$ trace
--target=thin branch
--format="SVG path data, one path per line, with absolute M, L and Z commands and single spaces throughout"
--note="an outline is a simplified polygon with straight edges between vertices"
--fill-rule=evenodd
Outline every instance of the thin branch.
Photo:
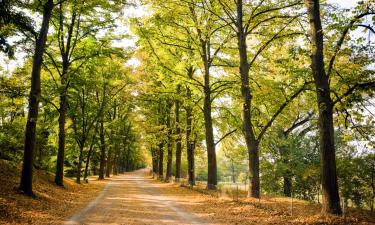
M 289 104 L 290 103 L 304 91 L 306 86 L 307 85 L 312 82 L 305 82 L 301 88 L 299 89 L 282 104 L 274 114 L 268 122 L 262 129 L 257 139 L 260 140 L 266 132 L 269 127 L 271 127 L 271 126 L 275 120 L 283 111 Z
M 334 63 L 339 52 L 340 51 L 345 39 L 348 34 L 350 30 L 354 25 L 357 21 L 364 17 L 368 15 L 375 15 L 375 13 L 373 12 L 365 12 L 354 17 L 345 28 L 342 33 L 340 38 L 337 43 L 335 47 L 334 53 L 331 59 L 330 60 L 328 68 L 327 77 L 330 77 L 334 64 Z
M 217 141 L 214 145 L 216 146 L 218 144 L 227 137 L 237 131 L 237 129 L 235 129 L 231 131 L 226 134 Z

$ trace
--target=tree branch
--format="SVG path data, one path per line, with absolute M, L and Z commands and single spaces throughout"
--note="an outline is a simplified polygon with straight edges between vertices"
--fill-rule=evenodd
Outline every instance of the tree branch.
M 227 137 L 237 131 L 237 129 L 235 129 L 231 131 L 226 134 L 217 141 L 214 145 L 216 146 L 218 144 Z

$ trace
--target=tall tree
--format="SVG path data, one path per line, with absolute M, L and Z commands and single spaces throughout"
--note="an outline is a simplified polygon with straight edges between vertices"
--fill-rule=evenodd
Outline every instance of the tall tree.
M 29 110 L 25 133 L 25 139 L 24 152 L 23 163 L 20 186 L 21 191 L 28 195 L 33 195 L 32 185 L 34 152 L 36 136 L 36 127 L 37 123 L 39 106 L 40 96 L 41 92 L 40 77 L 43 55 L 45 49 L 48 31 L 49 29 L 49 23 L 54 5 L 53 0 L 48 0 L 43 7 L 43 16 L 41 28 L 35 44 L 35 50 L 33 60 L 32 76 L 31 81 L 31 86 L 29 98 Z
M 265 133 L 272 125 L 275 120 L 295 97 L 296 98 L 304 89 L 304 85 L 289 96 L 286 99 L 262 127 L 259 132 L 256 132 L 256 125 L 254 124 L 255 116 L 253 112 L 255 107 L 254 102 L 254 86 L 251 82 L 253 79 L 255 84 L 257 79 L 255 75 L 251 76 L 251 72 L 261 54 L 274 42 L 279 39 L 287 37 L 291 37 L 297 33 L 285 29 L 298 17 L 282 13 L 281 11 L 300 4 L 300 1 L 271 2 L 262 1 L 258 2 L 247 2 L 242 0 L 231 2 L 219 0 L 219 5 L 222 10 L 218 11 L 211 7 L 211 13 L 223 22 L 235 32 L 236 36 L 237 49 L 239 58 L 239 71 L 241 82 L 242 112 L 242 128 L 248 152 L 249 164 L 249 186 L 248 195 L 254 197 L 260 198 L 260 182 L 259 159 L 259 145 Z M 248 50 L 248 41 L 250 37 L 256 39 L 260 42 L 259 46 L 251 46 L 258 49 L 251 51 Z M 269 32 L 269 26 L 275 26 L 276 33 Z M 259 31 L 263 33 L 262 37 L 258 35 Z
M 333 111 L 333 102 L 330 95 L 329 79 L 325 72 L 323 46 L 323 30 L 320 15 L 320 4 L 318 0 L 307 0 L 305 2 L 309 17 L 312 52 L 312 62 L 311 66 L 315 82 L 317 98 L 317 102 L 319 109 L 319 122 L 320 144 L 322 171 L 322 179 L 321 177 L 324 200 L 323 211 L 329 213 L 338 214 L 342 214 L 340 203 L 338 188 L 335 157 L 334 140 Z
M 344 29 L 337 43 L 334 47 L 334 51 L 328 65 L 327 72 L 326 72 L 324 56 L 324 31 L 322 25 L 320 5 L 320 0 L 305 0 L 305 4 L 307 11 L 309 20 L 311 43 L 311 64 L 312 74 L 314 79 L 317 99 L 317 103 L 319 111 L 319 118 L 318 123 L 320 140 L 319 138 L 321 161 L 321 177 L 323 196 L 323 207 L 322 212 L 332 214 L 342 214 L 340 202 L 338 187 L 336 167 L 335 139 L 333 117 L 334 105 L 352 93 L 357 89 L 373 85 L 373 81 L 369 81 L 365 83 L 356 82 L 355 84 L 340 96 L 337 96 L 337 100 L 333 100 L 331 96 L 331 82 L 334 63 L 350 29 L 356 26 L 361 26 L 361 24 L 355 24 L 367 15 L 374 15 L 374 5 L 370 3 L 366 5 L 364 10 L 354 17 Z M 373 29 L 369 26 L 364 27 L 368 29 Z

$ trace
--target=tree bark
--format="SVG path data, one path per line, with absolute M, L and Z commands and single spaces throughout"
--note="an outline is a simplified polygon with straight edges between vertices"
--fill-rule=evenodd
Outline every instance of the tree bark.
M 176 165 L 175 180 L 176 182 L 180 182 L 181 174 L 181 159 L 182 149 L 181 136 L 180 119 L 179 115 L 180 111 L 180 102 L 181 101 L 177 100 L 175 102 L 175 132 L 177 137 L 176 138 Z M 178 85 L 177 89 L 177 93 L 181 92 L 180 91 L 180 85 Z
M 166 177 L 165 179 L 168 183 L 171 179 L 172 173 L 172 160 L 173 156 L 172 143 L 172 137 L 171 118 L 171 114 L 170 109 L 172 106 L 170 100 L 167 100 L 167 108 L 166 123 L 168 135 L 167 140 L 167 166 Z
M 77 172 L 76 183 L 80 184 L 81 182 L 81 174 L 82 166 L 83 156 L 83 152 L 84 146 L 80 146 L 79 161 L 78 159 Z
M 115 146 L 114 156 L 112 168 L 113 172 L 113 175 L 118 175 L 119 160 L 119 156 L 120 152 L 119 151 L 119 145 L 116 141 Z
M 61 89 L 60 94 L 59 118 L 58 120 L 59 124 L 58 139 L 58 153 L 56 165 L 55 183 L 59 186 L 63 186 L 64 167 L 65 147 L 65 143 L 66 135 L 65 130 L 67 107 L 67 100 L 68 102 L 67 94 L 69 82 L 68 81 L 68 70 L 71 64 L 70 59 L 71 53 L 71 42 L 73 35 L 73 30 L 75 25 L 76 19 L 76 12 L 77 11 L 73 10 L 72 15 L 67 34 L 66 46 L 64 48 L 60 49 L 61 53 L 62 63 L 62 72 L 60 78 Z M 61 14 L 63 11 L 61 10 L 60 14 L 59 29 L 62 31 L 64 26 L 63 16 Z M 62 0 L 59 4 L 61 9 L 63 4 Z M 60 38 L 64 39 L 64 36 L 58 36 L 60 42 Z M 59 35 L 64 35 L 61 31 Z M 58 43 L 62 45 L 63 43 Z
M 66 97 L 67 99 L 66 92 L 65 87 L 64 87 L 60 96 L 60 100 L 59 117 L 58 121 L 59 125 L 58 140 L 58 152 L 56 166 L 55 183 L 59 186 L 63 186 L 63 177 L 64 165 L 65 143 L 65 133 L 66 113 L 67 109 L 66 102 Z M 64 76 L 61 81 L 63 87 L 66 83 Z
M 292 195 L 292 189 L 291 168 L 290 160 L 289 146 L 282 144 L 279 147 L 279 152 L 281 160 L 281 162 L 288 168 L 284 171 L 283 172 L 283 190 L 284 196 L 289 197 L 293 196 Z M 282 135 L 281 133 L 281 143 L 285 143 L 286 140 L 287 142 L 288 136 L 284 131 Z
M 322 212 L 324 213 L 340 215 L 342 213 L 340 203 L 337 178 L 335 153 L 334 138 L 333 113 L 333 103 L 330 94 L 329 77 L 327 76 L 325 71 L 323 50 L 324 46 L 323 39 L 323 32 L 320 15 L 320 5 L 319 0 L 305 0 L 305 5 L 308 12 L 312 49 L 312 62 L 311 66 L 315 83 L 317 98 L 317 102 L 319 110 L 319 119 L 318 121 L 320 138 L 319 142 L 320 146 L 321 164 L 321 177 L 323 196 L 323 205 Z
M 94 141 L 92 141 L 92 142 L 89 149 L 86 160 L 84 175 L 84 180 L 87 181 L 88 175 L 88 169 L 91 157 L 92 151 L 93 153 L 94 145 Z
M 155 177 L 158 173 L 158 152 L 157 148 L 152 147 L 151 149 L 152 157 L 152 166 L 153 174 L 153 178 L 155 178 Z
M 248 196 L 251 197 L 259 198 L 260 196 L 260 188 L 259 167 L 259 145 L 257 141 L 252 141 L 251 143 L 247 143 L 248 148 L 249 162 L 249 185 Z
M 159 143 L 159 167 L 158 171 L 159 179 L 163 179 L 163 162 L 164 156 L 163 143 L 161 143 L 163 142 Z
M 36 42 L 31 78 L 31 87 L 29 97 L 29 109 L 27 122 L 25 132 L 25 140 L 23 162 L 20 185 L 20 190 L 27 195 L 33 195 L 32 185 L 33 175 L 33 164 L 34 152 L 36 136 L 36 127 L 38 116 L 39 103 L 41 94 L 40 75 L 43 58 L 49 27 L 49 23 L 53 7 L 54 7 L 53 0 L 48 0 L 44 6 L 43 13 L 42 25 Z
M 188 181 L 191 186 L 195 185 L 195 172 L 194 151 L 194 142 L 191 137 L 192 129 L 192 124 L 193 118 L 192 111 L 192 107 L 188 104 L 186 107 L 186 134 L 185 132 L 186 138 L 187 157 L 188 167 Z M 192 98 L 192 93 L 188 85 L 186 88 L 186 94 L 188 99 L 191 100 Z M 191 67 L 189 70 L 189 77 L 192 78 L 193 74 L 193 70 Z
M 242 0 L 238 0 L 237 3 L 237 32 L 238 48 L 240 60 L 241 91 L 241 93 L 243 104 L 242 112 L 243 122 L 243 131 L 248 152 L 249 162 L 249 184 L 248 196 L 258 198 L 260 197 L 260 191 L 259 168 L 259 144 L 257 139 L 254 133 L 251 122 L 252 117 L 251 112 L 252 97 L 251 92 L 249 80 L 249 71 L 250 67 L 248 61 L 247 51 L 246 36 L 243 23 L 243 11 L 242 7 L 243 5 Z
M 169 182 L 171 181 L 172 173 L 172 161 L 173 155 L 171 139 L 172 138 L 168 137 L 169 141 L 168 139 L 167 148 L 167 165 L 166 176 L 165 181 Z
M 201 44 L 202 52 L 202 56 L 204 64 L 204 102 L 203 108 L 205 131 L 205 135 L 207 151 L 208 169 L 207 185 L 207 189 L 212 190 L 216 190 L 217 180 L 217 166 L 215 146 L 214 140 L 212 120 L 212 116 L 211 114 L 212 110 L 211 99 L 210 76 L 209 47 L 210 46 L 205 40 Z
M 291 197 L 292 195 L 292 181 L 290 177 L 288 176 L 284 176 L 283 179 L 283 191 L 285 196 L 287 197 Z
M 113 165 L 112 158 L 112 147 L 109 147 L 108 154 L 107 153 L 106 168 L 106 177 L 108 177 L 109 179 L 111 172 L 112 174 L 112 163 Z
M 100 122 L 99 137 L 100 135 L 100 150 L 101 148 L 100 157 L 99 175 L 99 180 L 103 180 L 104 179 L 105 171 L 106 157 L 105 140 L 104 129 L 104 125 L 103 118 Z

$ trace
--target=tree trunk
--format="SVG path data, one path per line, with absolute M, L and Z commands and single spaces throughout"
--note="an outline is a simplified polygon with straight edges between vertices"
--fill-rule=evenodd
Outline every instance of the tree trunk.
M 323 50 L 324 46 L 323 39 L 323 32 L 321 22 L 319 0 L 305 0 L 305 4 L 308 12 L 312 49 L 312 64 L 311 66 L 315 83 L 317 98 L 317 102 L 319 110 L 319 122 L 318 120 L 320 138 L 321 170 L 321 177 L 323 196 L 323 207 L 322 212 L 326 213 L 339 215 L 343 212 L 341 210 L 337 179 L 336 168 L 334 140 L 333 111 L 333 103 L 330 94 L 329 79 L 325 72 Z
M 172 160 L 173 156 L 172 143 L 172 139 L 171 118 L 170 107 L 171 109 L 172 105 L 168 99 L 167 101 L 167 106 L 166 125 L 168 130 L 167 150 L 167 167 L 166 176 L 165 180 L 169 182 L 171 180 L 172 172 Z
M 180 108 L 180 104 L 179 100 L 176 100 L 175 103 L 175 124 L 176 128 L 175 129 L 177 138 L 176 139 L 176 165 L 175 180 L 176 182 L 180 182 L 181 174 L 181 159 L 182 149 L 181 136 L 180 121 L 179 114 Z M 177 89 L 177 93 L 181 92 L 180 91 L 180 85 L 178 85 Z
M 89 149 L 86 160 L 84 175 L 84 180 L 87 181 L 88 175 L 88 169 L 90 161 L 91 156 L 94 146 L 94 141 L 92 141 L 92 142 Z
M 216 155 L 214 139 L 213 131 L 212 118 L 211 114 L 212 110 L 211 101 L 210 75 L 210 69 L 209 54 L 210 56 L 209 49 L 209 43 L 203 42 L 201 47 L 202 47 L 203 54 L 202 54 L 204 65 L 204 101 L 203 112 L 204 116 L 205 134 L 206 144 L 207 150 L 208 170 L 207 185 L 207 189 L 212 190 L 216 190 L 217 180 L 217 168 Z
M 283 172 L 283 190 L 284 196 L 289 197 L 293 196 L 292 195 L 292 181 L 291 177 L 292 175 L 291 170 L 290 160 L 289 146 L 282 144 L 281 145 L 279 148 L 279 155 L 280 153 L 281 162 L 285 165 L 287 169 Z M 282 134 L 282 137 L 281 135 L 282 141 L 280 142 L 284 143 L 288 138 L 287 134 Z
M 73 30 L 75 25 L 76 17 L 76 13 L 73 9 L 72 15 L 71 22 L 70 22 L 66 39 L 66 46 L 61 50 L 62 64 L 62 72 L 60 78 L 61 87 L 60 96 L 60 100 L 59 117 L 58 122 L 59 120 L 58 143 L 58 153 L 56 167 L 55 183 L 60 186 L 63 186 L 64 166 L 65 144 L 66 135 L 65 131 L 66 117 L 68 100 L 67 98 L 68 84 L 69 86 L 68 77 L 68 70 L 71 64 L 70 59 L 71 53 L 72 55 L 71 48 L 71 42 L 73 35 Z M 60 15 L 59 28 L 62 32 L 64 24 L 63 20 L 63 16 Z M 64 35 L 60 37 L 60 32 L 58 38 L 64 39 Z M 61 8 L 63 2 L 59 2 Z
M 48 0 L 46 4 L 44 5 L 42 25 L 36 42 L 31 78 L 31 86 L 29 98 L 29 109 L 27 122 L 25 132 L 25 140 L 23 162 L 20 185 L 20 190 L 24 193 L 28 195 L 33 195 L 32 185 L 33 167 L 33 160 L 36 136 L 36 127 L 38 116 L 39 103 L 40 99 L 41 92 L 40 81 L 40 77 L 41 67 L 43 59 L 43 55 L 45 48 L 49 26 L 50 19 L 52 10 L 54 5 L 52 0 Z
M 151 149 L 152 157 L 152 167 L 153 173 L 153 177 L 154 179 L 156 174 L 157 176 L 158 168 L 158 153 L 156 148 L 152 147 Z
M 231 164 L 232 176 L 232 183 L 236 183 L 236 176 L 234 162 L 235 161 L 231 160 Z
M 112 174 L 112 163 L 113 165 L 112 158 L 112 147 L 109 147 L 107 158 L 106 163 L 106 177 L 108 177 L 109 179 L 111 172 Z
M 205 88 L 204 109 L 205 132 L 207 150 L 208 168 L 207 189 L 211 190 L 215 190 L 216 189 L 217 181 L 217 168 L 216 155 L 213 131 L 211 112 L 211 103 L 210 92 L 209 88 Z
M 159 179 L 163 179 L 163 162 L 164 156 L 163 143 L 160 143 L 159 146 L 159 169 L 158 171 Z
M 248 196 L 251 197 L 259 198 L 260 196 L 260 188 L 259 167 L 259 154 L 258 156 L 259 150 L 259 146 L 256 140 L 255 142 L 247 143 L 249 150 L 248 149 L 249 161 L 249 185 Z
M 292 195 L 292 181 L 290 177 L 288 176 L 284 176 L 283 179 L 283 191 L 285 196 L 287 197 L 291 197 Z
M 238 48 L 240 60 L 241 91 L 241 93 L 243 104 L 242 114 L 243 120 L 243 131 L 248 151 L 249 163 L 249 185 L 248 196 L 258 198 L 260 197 L 259 165 L 259 145 L 256 137 L 253 130 L 251 121 L 252 117 L 251 112 L 252 97 L 250 89 L 249 76 L 249 66 L 247 53 L 246 36 L 244 29 L 243 22 L 243 11 L 242 7 L 243 5 L 242 0 L 238 0 L 237 3 L 237 32 Z
M 105 142 L 104 127 L 104 123 L 102 119 L 100 122 L 99 137 L 100 135 L 100 150 L 101 148 L 100 157 L 99 175 L 99 178 L 97 179 L 101 180 L 104 179 L 105 171 L 106 157 Z
M 67 109 L 66 102 L 66 97 L 67 99 L 66 92 L 65 87 L 64 87 L 60 96 L 60 100 L 59 117 L 58 121 L 59 125 L 58 142 L 58 151 L 56 167 L 55 182 L 58 186 L 63 186 L 63 177 L 64 165 L 65 143 L 65 133 L 66 113 Z M 66 83 L 64 76 L 61 81 L 63 87 Z
M 119 153 L 119 147 L 118 143 L 115 143 L 115 147 L 114 156 L 112 167 L 113 173 L 113 175 L 118 175 L 118 169 Z
M 194 152 L 194 142 L 191 137 L 192 127 L 192 117 L 193 119 L 192 112 L 192 108 L 189 104 L 186 107 L 186 142 L 187 152 L 188 172 L 188 181 L 191 186 L 195 185 L 195 171 Z M 190 89 L 187 85 L 186 90 L 187 98 L 190 99 L 192 98 L 192 94 Z M 192 73 L 188 73 L 191 74 L 192 77 Z
M 168 140 L 169 138 L 167 145 L 167 166 L 166 177 L 165 179 L 168 183 L 171 179 L 172 173 L 172 161 L 173 155 L 171 139 L 169 136 Z
M 83 152 L 84 146 L 80 146 L 80 151 L 78 163 L 77 168 L 77 172 L 76 183 L 80 184 L 81 182 L 81 174 L 82 166 L 83 156 Z
M 194 154 L 195 146 L 195 142 L 191 141 L 187 141 L 188 146 L 187 149 L 188 167 L 188 181 L 190 186 L 196 185 L 195 184 L 195 161 Z

